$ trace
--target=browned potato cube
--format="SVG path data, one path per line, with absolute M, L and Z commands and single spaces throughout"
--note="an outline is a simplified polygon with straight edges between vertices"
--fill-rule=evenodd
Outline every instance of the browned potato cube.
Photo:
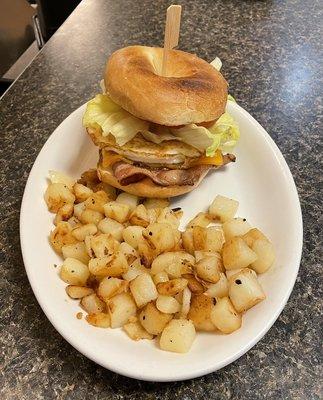
M 57 213 L 61 207 L 68 203 L 73 204 L 75 200 L 75 196 L 68 187 L 68 186 L 62 183 L 53 183 L 48 186 L 44 196 L 47 205 L 50 212 Z
M 149 272 L 141 263 L 139 258 L 138 258 L 130 265 L 128 271 L 122 275 L 123 279 L 127 280 L 125 281 L 130 281 L 134 280 L 137 276 L 142 274 L 143 273 L 147 273 Z
M 64 259 L 69 258 L 73 258 L 78 260 L 85 264 L 88 264 L 90 258 L 86 250 L 85 244 L 82 242 L 77 242 L 77 243 L 66 245 L 62 247 L 62 254 Z
M 241 327 L 242 319 L 241 315 L 237 313 L 228 297 L 224 297 L 216 300 L 216 303 L 211 312 L 211 319 L 213 323 L 216 327 L 218 329 L 222 332 L 228 334 L 233 332 Z
M 97 232 L 97 228 L 95 224 L 90 223 L 90 224 L 83 225 L 72 230 L 72 234 L 75 238 L 76 239 L 80 241 L 84 241 L 86 236 L 93 235 Z
M 165 208 L 161 210 L 157 218 L 157 223 L 167 223 L 171 225 L 174 229 L 178 229 L 183 212 L 182 210 L 174 211 L 168 208 Z
M 221 272 L 219 281 L 216 283 L 210 284 L 204 294 L 214 298 L 219 298 L 223 297 L 228 296 L 229 291 L 228 290 L 228 282 L 227 278 L 225 274 Z
M 77 243 L 77 239 L 73 236 L 72 231 L 72 229 L 69 223 L 65 222 L 60 222 L 57 226 L 50 234 L 50 242 L 53 247 L 57 252 L 61 254 L 62 250 L 62 247 L 66 245 Z
M 220 274 L 222 267 L 222 262 L 220 257 L 215 255 L 210 255 L 200 260 L 195 266 L 195 270 L 198 277 L 208 282 L 214 283 L 218 282 L 220 278 Z
M 110 218 L 105 218 L 100 221 L 98 225 L 98 229 L 103 233 L 108 233 L 112 235 L 115 239 L 121 242 L 122 240 L 122 236 L 124 228 L 124 226 L 118 222 Z
M 109 328 L 110 326 L 111 321 L 110 320 L 110 315 L 106 313 L 100 312 L 99 313 L 89 314 L 86 317 L 87 322 L 92 325 L 96 327 L 105 328 Z
M 236 201 L 226 197 L 219 195 L 218 194 L 210 206 L 209 209 L 209 213 L 213 216 L 220 219 L 223 222 L 233 218 L 238 209 L 239 203 Z
M 123 326 L 128 322 L 129 318 L 136 315 L 137 308 L 135 303 L 132 297 L 129 293 L 122 293 L 115 296 L 109 300 L 108 305 L 109 313 L 111 321 L 111 328 L 117 328 Z
M 89 270 L 87 266 L 78 260 L 72 258 L 68 258 L 64 260 L 64 261 L 60 271 L 60 276 L 63 281 L 71 285 L 85 286 L 90 274 L 89 275 Z
M 91 256 L 94 257 L 94 256 L 98 258 L 111 255 L 118 251 L 120 244 L 111 234 L 107 233 L 108 234 L 98 234 L 94 236 L 90 236 L 90 246 L 94 254 L 94 255 Z
M 137 196 L 123 192 L 117 196 L 116 201 L 119 203 L 125 204 L 129 206 L 130 207 L 130 211 L 134 211 L 136 207 L 137 207 L 139 203 L 139 199 Z
M 121 293 L 127 290 L 128 286 L 128 282 L 121 279 L 116 278 L 112 277 L 104 277 L 100 283 L 98 288 L 97 293 L 100 298 L 106 302 L 110 299 L 116 295 Z
M 182 278 L 176 278 L 166 282 L 158 283 L 157 286 L 158 293 L 162 295 L 168 295 L 173 296 L 179 293 L 180 292 L 187 286 L 188 282 L 186 279 Z
M 188 228 L 192 228 L 195 226 L 200 226 L 205 228 L 206 227 L 211 223 L 211 219 L 209 214 L 202 212 L 201 212 L 197 214 L 187 225 Z
M 179 312 L 181 308 L 181 304 L 173 297 L 171 296 L 159 295 L 156 301 L 156 306 L 158 310 L 164 313 L 171 314 L 173 314 Z
M 242 238 L 251 249 L 251 247 L 255 240 L 260 239 L 266 240 L 268 241 L 267 237 L 259 230 L 256 228 L 252 228 L 254 229 L 251 229 L 246 233 L 242 236 Z
M 258 258 L 256 261 L 251 264 L 251 268 L 257 272 L 258 273 L 263 273 L 267 271 L 272 265 L 275 259 L 275 253 L 273 245 L 268 241 L 263 239 L 256 239 L 253 243 L 251 249 L 257 254 Z
M 79 183 L 75 183 L 73 187 L 73 190 L 76 197 L 76 200 L 78 203 L 83 202 L 89 198 L 93 193 L 93 192 L 91 189 L 84 185 Z
M 140 308 L 142 307 L 151 301 L 157 299 L 158 295 L 156 288 L 151 276 L 147 273 L 142 273 L 144 274 L 139 275 L 133 280 L 131 281 L 130 285 L 130 289 L 133 296 L 138 307 Z
M 194 275 L 190 274 L 184 274 L 183 277 L 184 278 L 188 281 L 188 285 L 187 286 L 192 293 L 195 294 L 201 294 L 204 292 L 204 288 L 202 284 L 196 279 Z
M 190 308 L 187 318 L 191 320 L 194 324 L 195 328 L 198 330 L 207 331 L 214 331 L 215 327 L 211 319 L 211 312 L 213 308 L 215 303 L 214 299 L 203 294 L 192 296 Z
M 97 211 L 90 209 L 85 209 L 81 214 L 79 217 L 80 221 L 84 224 L 91 224 L 98 225 L 100 221 L 104 219 L 104 215 L 101 213 Z
M 66 292 L 68 295 L 70 297 L 74 299 L 80 299 L 93 293 L 93 289 L 87 287 L 81 286 L 70 285 L 66 287 Z
M 56 225 L 60 222 L 69 220 L 72 216 L 73 215 L 74 207 L 73 203 L 66 203 L 59 209 L 56 216 L 55 215 L 54 224 Z
M 168 274 L 164 271 L 158 273 L 153 276 L 153 280 L 156 286 L 158 283 L 165 282 L 169 281 L 169 279 Z
M 95 314 L 104 312 L 106 307 L 105 303 L 94 293 L 87 296 L 83 297 L 80 303 L 81 305 L 88 314 Z
M 121 252 L 117 252 L 110 256 L 106 256 L 98 258 L 94 258 L 89 261 L 89 269 L 92 274 L 98 277 L 103 277 L 107 276 L 116 277 L 121 275 L 127 272 L 129 267 L 125 256 Z
M 130 207 L 126 204 L 119 203 L 115 201 L 114 201 L 107 203 L 103 206 L 106 217 L 108 217 L 117 221 L 120 223 L 123 223 L 128 220 L 130 213 Z
M 186 251 L 192 255 L 194 255 L 195 248 L 194 248 L 193 229 L 191 228 L 189 229 L 188 229 L 181 234 L 183 246 Z
M 167 207 L 169 207 L 170 203 L 169 199 L 165 198 L 166 199 L 156 198 L 147 198 L 143 203 L 147 210 L 148 209 L 156 209 L 160 208 L 163 209 Z
M 186 318 L 188 313 L 189 313 L 191 300 L 192 294 L 188 287 L 186 287 L 181 294 L 182 294 L 182 305 L 180 313 L 180 318 Z
M 135 249 L 137 249 L 139 240 L 142 239 L 142 233 L 144 229 L 142 226 L 128 226 L 122 231 L 124 241 L 128 243 L 130 245 Z
M 152 275 L 154 275 L 160 272 L 165 271 L 171 276 L 173 272 L 179 276 L 172 276 L 173 277 L 180 277 L 181 274 L 188 273 L 190 272 L 190 267 L 194 265 L 195 261 L 194 257 L 190 254 L 186 252 L 182 251 L 176 251 L 172 252 L 166 252 L 158 256 L 152 263 L 151 267 L 151 271 Z
M 173 319 L 165 328 L 161 336 L 160 341 L 160 346 L 162 350 L 174 352 L 179 353 L 185 353 L 189 351 L 194 341 L 196 334 L 194 326 L 192 322 L 184 319 Z
M 99 214 L 104 214 L 104 206 L 109 200 L 108 196 L 106 192 L 101 190 L 94 193 L 90 196 L 89 196 L 85 202 L 86 208 L 101 213 Z
M 256 253 L 248 247 L 244 240 L 239 237 L 234 237 L 229 241 L 224 244 L 222 254 L 224 267 L 228 270 L 233 269 L 244 268 L 256 261 L 258 257 Z
M 239 312 L 243 312 L 247 310 L 255 305 L 261 301 L 265 299 L 265 295 L 257 279 L 256 273 L 252 269 L 246 268 L 229 279 L 229 297 L 233 304 L 235 309 Z
M 247 233 L 251 228 L 250 224 L 246 221 L 246 219 L 239 218 L 235 218 L 227 221 L 223 223 L 223 231 L 225 236 L 225 240 L 227 241 L 236 236 L 241 236 Z
M 154 303 L 150 302 L 143 308 L 139 315 L 139 319 L 141 324 L 147 332 L 153 335 L 157 335 L 163 331 L 168 322 L 172 319 L 172 315 L 163 313 L 157 309 Z
M 146 209 L 144 205 L 143 204 L 139 204 L 132 212 L 129 218 L 129 220 L 130 224 L 138 226 L 141 226 L 145 228 L 150 224 L 150 218 Z
M 137 322 L 130 322 L 124 325 L 123 327 L 126 332 L 131 339 L 137 341 L 142 339 L 146 339 L 150 340 L 153 339 L 153 335 L 149 334 L 142 326 L 140 323 L 136 321 Z
M 224 238 L 223 231 L 217 227 L 214 226 L 206 228 L 206 241 L 205 245 L 204 250 L 210 252 L 220 252 L 222 248 L 224 242 Z
M 161 253 L 163 252 L 170 251 L 174 248 L 178 241 L 177 234 L 178 231 L 173 228 L 170 224 L 160 223 L 153 223 L 148 226 L 142 233 L 143 236 L 146 240 L 151 248 Z

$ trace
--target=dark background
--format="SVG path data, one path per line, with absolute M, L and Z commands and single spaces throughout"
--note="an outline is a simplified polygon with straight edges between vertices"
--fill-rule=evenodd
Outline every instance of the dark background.
M 52 327 L 37 303 L 27 280 L 20 252 L 19 235 L 19 210 L 23 191 L 29 171 L 42 145 L 60 122 L 99 90 L 98 85 L 106 59 L 113 50 L 131 44 L 162 45 L 165 13 L 169 1 L 122 1 L 84 0 L 0 101 L 0 211 L 0 337 L 1 341 L 0 364 L 0 399 L 175 399 L 320 399 L 323 395 L 320 382 L 322 349 L 322 263 L 322 155 L 322 48 L 320 44 L 322 33 L 322 2 L 318 0 L 252 1 L 179 1 L 183 6 L 180 47 L 210 61 L 217 55 L 223 60 L 223 73 L 229 82 L 231 92 L 242 106 L 262 124 L 279 146 L 289 165 L 299 191 L 304 219 L 304 242 L 302 263 L 295 287 L 287 306 L 273 327 L 255 347 L 237 361 L 218 372 L 185 382 L 162 384 L 141 382 L 119 376 L 98 366 L 73 349 Z

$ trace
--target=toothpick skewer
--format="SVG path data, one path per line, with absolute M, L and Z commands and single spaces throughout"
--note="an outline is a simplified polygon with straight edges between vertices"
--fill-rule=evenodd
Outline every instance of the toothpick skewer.
M 167 64 L 169 51 L 178 45 L 181 16 L 181 5 L 172 5 L 167 8 L 166 23 L 164 41 L 164 45 L 162 65 L 162 69 L 161 76 L 167 76 Z

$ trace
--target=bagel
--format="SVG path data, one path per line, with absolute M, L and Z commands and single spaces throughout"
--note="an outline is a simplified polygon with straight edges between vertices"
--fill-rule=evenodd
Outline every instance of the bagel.
M 159 72 L 162 64 L 163 48 L 140 46 L 129 46 L 116 51 L 112 54 L 107 63 L 104 78 L 106 90 L 113 101 L 133 115 L 141 119 L 167 126 L 174 126 L 203 123 L 216 120 L 224 113 L 228 95 L 226 79 L 212 66 L 195 55 L 177 50 L 170 50 L 167 65 L 167 76 L 161 76 Z

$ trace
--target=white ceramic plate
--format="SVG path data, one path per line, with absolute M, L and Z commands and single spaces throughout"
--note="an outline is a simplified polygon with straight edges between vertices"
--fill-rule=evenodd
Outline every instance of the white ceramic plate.
M 241 139 L 236 150 L 237 162 L 220 171 L 210 174 L 202 183 L 198 189 L 173 201 L 174 206 L 181 206 L 184 210 L 184 224 L 199 211 L 206 209 L 216 195 L 221 194 L 238 200 L 240 204 L 238 215 L 245 217 L 255 226 L 264 231 L 272 241 L 278 254 L 274 267 L 259 278 L 268 298 L 248 311 L 244 317 L 242 328 L 231 335 L 223 335 L 211 333 L 199 333 L 189 353 L 183 355 L 161 351 L 153 341 L 132 342 L 121 329 L 103 329 L 92 327 L 83 320 L 76 319 L 76 313 L 81 311 L 77 301 L 71 300 L 65 293 L 65 283 L 58 278 L 58 268 L 54 268 L 54 264 L 60 265 L 62 261 L 53 251 L 47 238 L 52 227 L 53 215 L 48 212 L 43 197 L 47 184 L 48 170 L 60 170 L 76 178 L 85 170 L 96 165 L 98 152 L 85 133 L 81 121 L 85 106 L 79 108 L 60 124 L 43 147 L 34 164 L 27 183 L 22 203 L 20 225 L 21 245 L 25 266 L 31 286 L 38 301 L 48 318 L 60 334 L 79 351 L 95 362 L 115 372 L 138 379 L 154 381 L 172 381 L 193 378 L 220 369 L 240 357 L 261 339 L 278 317 L 286 303 L 293 287 L 300 263 L 302 244 L 302 221 L 300 205 L 294 182 L 288 167 L 278 148 L 262 127 L 245 111 L 239 106 L 230 102 L 229 111 L 240 125 Z

